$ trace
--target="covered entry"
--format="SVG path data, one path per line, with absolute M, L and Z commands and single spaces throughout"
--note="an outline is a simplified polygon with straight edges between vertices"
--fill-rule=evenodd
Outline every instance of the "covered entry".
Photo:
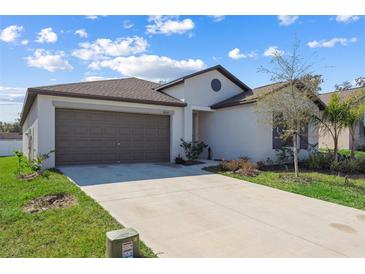
M 170 161 L 170 116 L 166 115 L 143 114 L 88 110 L 63 109 L 57 108 L 55 115 L 55 149 L 56 165 L 85 164 L 143 162 L 165 162 Z

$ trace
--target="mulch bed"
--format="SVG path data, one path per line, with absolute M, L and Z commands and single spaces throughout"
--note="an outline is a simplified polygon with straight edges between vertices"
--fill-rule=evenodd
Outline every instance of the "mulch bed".
M 77 203 L 77 200 L 72 195 L 68 194 L 53 194 L 55 195 L 50 195 L 42 196 L 32 200 L 23 206 L 23 210 L 24 212 L 32 214 L 51 209 L 60 208 L 67 208 Z

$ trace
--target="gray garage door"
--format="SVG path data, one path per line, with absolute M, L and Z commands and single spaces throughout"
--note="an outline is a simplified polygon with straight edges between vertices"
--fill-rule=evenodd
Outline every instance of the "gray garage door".
M 56 143 L 56 165 L 106 163 L 147 162 L 164 162 L 169 161 L 170 155 L 170 120 L 169 116 L 100 111 L 61 109 L 56 109 L 55 125 Z

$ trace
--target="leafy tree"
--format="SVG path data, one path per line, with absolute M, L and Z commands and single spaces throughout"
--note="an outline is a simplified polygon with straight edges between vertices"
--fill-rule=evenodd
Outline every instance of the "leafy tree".
M 260 67 L 259 71 L 269 74 L 273 82 L 283 82 L 283 88 L 272 92 L 261 95 L 258 99 L 257 106 L 257 111 L 261 113 L 261 117 L 265 123 L 271 124 L 275 127 L 281 125 L 285 129 L 280 133 L 282 139 L 292 138 L 293 162 L 296 177 L 299 176 L 298 158 L 299 152 L 299 148 L 298 141 L 301 134 L 313 118 L 313 115 L 318 115 L 319 109 L 310 98 L 319 90 L 319 86 L 322 81 L 320 76 L 314 74 L 310 71 L 311 65 L 306 64 L 298 52 L 299 46 L 297 42 L 293 47 L 292 53 L 288 54 L 275 53 L 271 60 L 269 68 L 264 67 Z
M 339 136 L 343 129 L 347 127 L 346 122 L 346 116 L 348 112 L 348 104 L 341 101 L 340 93 L 336 91 L 331 97 L 327 106 L 323 112 L 321 116 L 317 116 L 315 120 L 316 120 L 323 134 L 330 134 L 333 140 L 334 146 L 334 158 L 337 163 L 338 157 L 338 140 Z
M 21 133 L 22 130 L 20 124 L 20 118 L 17 118 L 15 122 L 11 123 L 3 122 L 0 121 L 0 132 L 12 132 Z

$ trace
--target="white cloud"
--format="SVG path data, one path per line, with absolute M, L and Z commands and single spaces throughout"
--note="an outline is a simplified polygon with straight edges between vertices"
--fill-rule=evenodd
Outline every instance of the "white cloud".
M 49 71 L 52 72 L 60 70 L 72 70 L 73 68 L 68 61 L 64 59 L 65 55 L 63 51 L 60 51 L 53 53 L 44 49 L 36 49 L 33 55 L 34 56 L 29 56 L 24 59 L 27 61 L 27 66 L 32 67 L 41 68 Z
M 284 53 L 284 51 L 279 49 L 277 46 L 271 46 L 265 50 L 264 55 L 265 56 L 269 57 L 282 56 Z
M 180 21 L 178 17 L 168 16 L 150 16 L 148 20 L 150 22 L 152 22 L 152 24 L 146 26 L 146 29 L 147 33 L 152 34 L 164 34 L 168 35 L 175 34 L 183 34 L 190 30 L 194 29 L 195 25 L 193 21 L 192 20 L 188 18 Z
M 77 35 L 82 38 L 87 38 L 88 36 L 88 34 L 85 29 L 79 29 L 75 31 L 74 34 Z
M 93 81 L 108 80 L 116 79 L 118 78 L 111 77 L 95 76 L 88 76 L 84 78 L 83 81 Z
M 130 20 L 124 20 L 123 23 L 123 28 L 128 29 L 132 28 L 134 25 Z
M 213 20 L 213 22 L 220 22 L 224 20 L 225 18 L 225 16 L 221 15 L 212 15 L 211 17 Z
M 336 18 L 337 23 L 338 22 L 345 23 L 349 23 L 354 22 L 360 19 L 360 17 L 359 16 L 351 15 L 340 15 L 336 16 Z
M 1 30 L 0 35 L 0 40 L 6 42 L 14 42 L 21 34 L 24 30 L 23 26 L 11 25 Z
M 296 22 L 299 18 L 299 16 L 284 15 L 280 15 L 278 16 L 279 24 L 282 26 L 287 26 L 292 24 Z
M 9 104 L 22 104 L 23 102 L 26 90 L 26 88 L 10 87 L 8 87 L 0 86 L 0 105 Z
M 22 40 L 21 43 L 21 45 L 28 45 L 29 41 L 30 40 Z
M 87 15 L 89 16 L 85 16 L 85 18 L 90 20 L 94 20 L 98 19 L 98 16 L 94 15 Z
M 233 59 L 236 60 L 246 58 L 254 58 L 256 57 L 256 53 L 255 52 L 245 53 L 241 53 L 239 48 L 235 48 L 230 51 L 229 50 L 228 56 Z
M 100 59 L 104 59 L 108 57 L 125 56 L 131 54 L 141 53 L 147 50 L 148 44 L 146 40 L 141 37 L 135 36 L 133 37 L 119 38 L 113 41 L 108 39 L 101 38 L 92 43 L 79 43 L 80 48 L 73 51 L 72 55 L 80 59 L 85 60 Z
M 167 81 L 175 79 L 184 75 L 198 71 L 207 67 L 201 59 L 175 60 L 165 56 L 149 55 L 142 55 L 138 56 L 118 57 L 113 59 L 96 61 L 92 62 L 89 66 L 89 68 L 96 70 L 104 68 L 108 68 L 118 72 L 125 76 L 132 76 L 158 82 L 159 81 Z
M 319 40 L 321 41 L 314 40 L 307 43 L 307 45 L 311 48 L 331 48 L 335 46 L 337 45 L 335 44 L 339 44 L 343 46 L 347 46 L 348 44 L 357 42 L 357 38 L 354 37 L 349 39 L 347 38 L 333 38 L 329 40 Z
M 54 43 L 56 42 L 58 38 L 56 33 L 54 32 L 53 31 L 51 27 L 43 29 L 38 33 L 38 34 L 36 42 L 41 43 Z

